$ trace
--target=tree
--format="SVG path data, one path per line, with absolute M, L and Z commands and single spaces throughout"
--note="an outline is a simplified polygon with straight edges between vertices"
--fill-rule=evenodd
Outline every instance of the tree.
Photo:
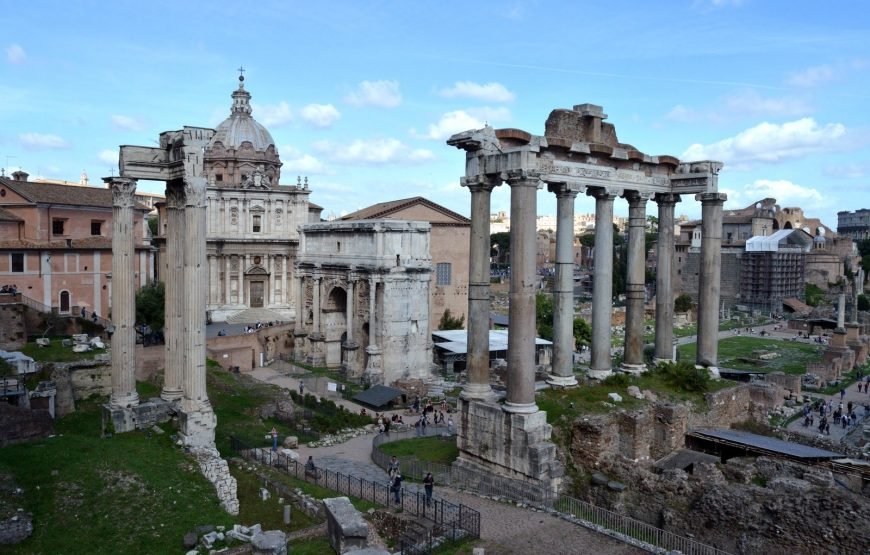
M 552 296 L 540 293 L 537 293 L 535 298 L 536 304 L 536 326 L 539 337 L 547 340 L 552 341 L 553 337 L 553 322 L 554 306 Z
M 862 311 L 866 311 L 870 310 L 870 300 L 867 296 L 863 294 L 858 294 L 858 310 Z
M 137 324 L 144 324 L 150 327 L 152 331 L 160 331 L 164 329 L 165 315 L 165 291 L 163 283 L 155 281 L 139 289 L 136 295 L 135 303 L 136 307 L 136 320 Z
M 491 234 L 490 239 L 490 243 L 493 247 L 493 251 L 497 251 L 498 260 L 494 262 L 503 263 L 509 259 L 510 247 L 510 232 L 500 232 L 498 233 Z
M 458 318 L 453 317 L 449 308 L 447 308 L 442 315 L 438 327 L 439 330 L 451 330 L 464 329 L 465 320 L 465 316 L 464 314 Z
M 158 216 L 147 217 L 147 224 L 149 228 L 152 237 L 156 237 L 158 234 Z
M 585 320 L 581 318 L 575 318 L 573 324 L 573 334 L 576 348 L 582 345 L 591 345 L 592 335 L 592 329 L 590 324 Z
M 692 308 L 694 304 L 690 295 L 683 293 L 677 297 L 674 301 L 674 311 L 678 313 L 683 313 L 688 312 Z

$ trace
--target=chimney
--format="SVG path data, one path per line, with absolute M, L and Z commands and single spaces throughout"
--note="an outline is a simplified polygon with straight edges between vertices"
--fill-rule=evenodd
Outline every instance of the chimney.
M 19 170 L 12 173 L 12 176 L 15 181 L 27 181 L 29 176 L 30 175 L 26 172 L 22 170 Z

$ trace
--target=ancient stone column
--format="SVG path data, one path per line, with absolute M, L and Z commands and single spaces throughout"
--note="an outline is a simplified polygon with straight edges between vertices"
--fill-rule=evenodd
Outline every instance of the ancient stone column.
M 224 298 L 224 305 L 231 305 L 231 257 L 228 255 L 224 255 L 224 287 L 225 291 Z
M 313 277 L 313 299 L 312 306 L 313 320 L 312 325 L 313 329 L 308 336 L 310 348 L 307 359 L 310 364 L 317 366 L 325 364 L 325 349 L 324 341 L 325 337 L 322 332 L 321 319 L 321 310 L 322 312 L 321 299 L 322 277 L 317 270 Z
M 664 360 L 673 360 L 673 342 L 674 338 L 673 327 L 673 285 L 672 281 L 674 265 L 674 213 L 675 205 L 680 199 L 679 195 L 667 194 L 656 194 L 656 200 L 658 207 L 658 235 L 656 257 L 657 262 L 656 275 L 656 311 L 655 334 L 655 357 L 657 361 Z
M 348 277 L 347 285 L 346 300 L 346 343 L 350 344 L 353 343 L 353 336 L 354 292 L 355 278 L 351 277 Z
M 554 343 L 552 370 L 548 377 L 547 382 L 552 385 L 565 387 L 578 385 L 573 370 L 574 339 L 573 334 L 574 308 L 573 281 L 574 262 L 573 257 L 573 243 L 574 203 L 577 192 L 572 190 L 565 183 L 550 183 L 547 188 L 557 196 L 557 215 L 555 284 L 553 293 L 554 303 L 553 329 Z
M 184 332 L 183 311 L 184 269 L 184 248 L 185 224 L 184 207 L 185 203 L 183 187 L 166 186 L 166 215 L 167 219 L 166 240 L 166 250 L 167 266 L 164 280 L 165 306 L 165 345 L 164 382 L 161 397 L 170 402 L 179 400 L 183 397 L 182 376 L 184 364 Z
M 638 374 L 646 370 L 643 355 L 645 280 L 646 252 L 645 247 L 646 213 L 647 197 L 635 191 L 627 191 L 624 196 L 629 203 L 629 218 L 626 283 L 626 315 L 623 371 Z
M 312 308 L 313 314 L 313 335 L 321 335 L 321 293 L 322 277 L 316 274 L 313 278 L 314 285 L 313 292 L 313 304 Z
M 696 200 L 702 201 L 702 239 L 700 256 L 698 314 L 697 364 L 708 368 L 714 375 L 718 375 L 718 361 L 719 305 L 720 295 L 721 261 L 722 207 L 728 196 L 723 193 L 702 193 L 695 196 Z
M 837 326 L 838 329 L 845 329 L 845 315 L 846 307 L 845 294 L 842 293 L 838 295 L 838 303 Z
M 537 282 L 536 269 L 536 194 L 541 184 L 539 172 L 516 170 L 508 173 L 507 181 L 511 189 L 511 235 L 510 240 L 511 262 L 511 276 L 509 292 L 509 309 L 507 394 L 504 411 L 517 413 L 533 413 L 539 411 L 535 401 L 535 365 L 536 311 L 535 298 Z
M 468 188 L 471 194 L 471 220 L 469 262 L 468 315 L 467 324 L 467 381 L 461 393 L 461 398 L 470 399 L 492 400 L 494 396 L 489 381 L 490 370 L 489 357 L 490 267 L 490 206 L 491 192 L 500 182 L 494 179 L 490 180 L 472 181 L 464 178 L 462 185 Z
M 135 383 L 135 293 L 134 270 L 135 247 L 133 213 L 136 180 L 118 177 L 104 179 L 111 188 L 113 199 L 112 272 L 114 285 L 111 297 L 112 321 L 116 329 L 111 338 L 111 380 L 112 390 L 109 404 L 114 408 L 130 408 L 139 405 L 139 400 Z
M 343 365 L 342 369 L 346 376 L 356 378 L 358 375 L 357 354 L 359 346 L 354 340 L 354 328 L 355 324 L 354 320 L 355 306 L 355 283 L 357 278 L 355 272 L 350 272 L 347 279 L 346 310 L 346 336 L 344 344 L 342 346 L 344 352 Z
M 612 296 L 613 250 L 613 202 L 616 195 L 603 188 L 590 188 L 586 194 L 596 198 L 594 263 L 593 284 L 591 361 L 588 376 L 594 379 L 604 379 L 612 373 L 611 344 Z
M 294 359 L 302 361 L 305 357 L 305 351 L 304 344 L 307 333 L 305 329 L 305 317 L 304 310 L 305 306 L 303 277 L 300 272 L 300 268 L 296 267 L 294 275 L 295 314 L 294 337 Z
M 369 343 L 366 348 L 367 358 L 365 373 L 367 381 L 373 385 L 383 383 L 384 378 L 381 366 L 381 350 L 378 346 L 377 341 L 376 301 L 377 293 L 377 278 L 373 276 L 369 278 Z
M 184 351 L 183 392 L 182 408 L 185 412 L 210 413 L 211 409 L 206 390 L 206 343 L 205 330 L 206 308 L 206 290 L 202 281 L 206 259 L 206 177 L 185 176 L 184 181 L 185 203 L 184 217 L 185 221 L 184 250 L 183 318 L 184 328 Z M 213 426 L 211 431 L 213 443 Z

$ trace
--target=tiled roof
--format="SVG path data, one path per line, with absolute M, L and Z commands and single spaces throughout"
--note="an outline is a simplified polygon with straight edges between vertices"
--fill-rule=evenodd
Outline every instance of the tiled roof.
M 350 220 L 373 219 L 383 218 L 391 215 L 406 207 L 421 204 L 425 205 L 454 219 L 459 223 L 469 224 L 470 220 L 464 216 L 448 209 L 423 197 L 418 196 L 409 198 L 375 204 L 344 216 L 339 219 L 344 220 Z
M 0 183 L 34 203 L 111 208 L 113 204 L 111 189 L 86 186 L 65 185 L 12 180 L 7 178 L 0 178 Z M 139 210 L 150 211 L 150 208 L 137 202 L 135 208 Z
M 24 220 L 11 212 L 1 207 L 0 208 L 0 221 L 15 222 L 23 222 Z

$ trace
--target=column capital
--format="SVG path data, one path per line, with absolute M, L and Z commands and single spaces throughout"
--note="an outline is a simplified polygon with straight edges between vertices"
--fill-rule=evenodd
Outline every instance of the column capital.
M 682 200 L 679 194 L 667 193 L 655 193 L 655 202 L 660 205 L 674 205 Z
M 185 196 L 183 187 L 171 186 L 167 186 L 165 192 L 165 196 L 168 209 L 183 209 L 185 206 Z
M 695 200 L 700 201 L 704 204 L 717 204 L 722 205 L 727 199 L 727 194 L 723 193 L 715 192 L 710 192 L 706 193 L 700 193 L 695 195 Z
M 184 184 L 185 205 L 195 207 L 206 207 L 206 197 L 207 179 L 203 177 L 185 176 L 183 180 Z
M 513 187 L 518 186 L 532 186 L 536 188 L 542 188 L 543 183 L 540 178 L 543 173 L 537 170 L 516 169 L 514 170 L 510 170 L 504 173 L 503 180 L 507 182 L 509 186 Z
M 131 208 L 135 205 L 134 195 L 136 190 L 137 180 L 123 177 L 109 177 L 102 179 L 112 191 L 113 199 L 113 206 L 127 208 Z
M 498 175 L 477 175 L 479 176 L 464 177 L 460 178 L 460 186 L 468 188 L 470 192 L 491 192 L 497 186 L 501 185 L 503 179 Z
M 557 182 L 543 181 L 546 183 L 548 191 L 555 194 L 556 198 L 576 198 L 576 197 L 580 191 L 573 188 L 567 182 Z
M 634 203 L 634 204 L 645 203 L 654 197 L 656 193 L 650 192 L 643 192 L 635 190 L 624 190 L 621 196 L 631 204 Z
M 617 192 L 613 191 L 608 188 L 600 187 L 589 187 L 586 192 L 586 195 L 594 198 L 597 200 L 607 200 L 611 202 L 618 196 Z

